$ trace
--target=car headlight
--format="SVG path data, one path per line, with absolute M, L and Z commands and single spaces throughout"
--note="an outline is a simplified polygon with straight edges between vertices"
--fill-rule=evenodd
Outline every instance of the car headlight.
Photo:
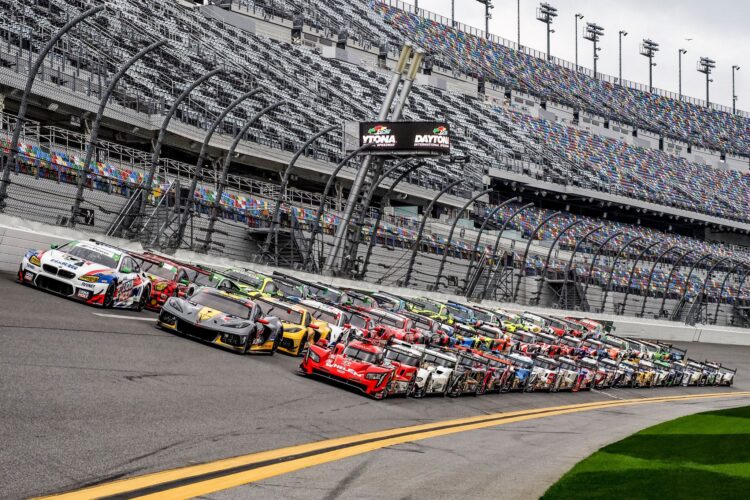
M 89 275 L 85 275 L 78 278 L 81 281 L 92 283 L 96 283 L 100 280 L 100 276 Z
M 170 304 L 169 305 L 179 312 L 183 313 L 183 310 L 178 300 L 177 300 L 173 298 L 168 302 Z
M 316 363 L 320 362 L 320 356 L 312 349 L 310 348 L 308 349 L 307 358 Z
M 227 324 L 222 326 L 229 328 L 245 328 L 249 327 L 253 323 L 247 322 L 243 322 L 241 323 Z
M 37 255 L 32 255 L 29 259 L 29 263 L 36 266 L 40 266 L 41 265 L 40 260 Z
M 155 290 L 160 292 L 166 289 L 168 285 L 168 283 L 164 282 L 159 282 L 161 283 L 157 283 L 154 287 Z
M 365 376 L 366 379 L 373 380 L 377 380 L 379 384 L 383 379 L 386 374 L 387 373 L 382 373 L 370 372 L 372 373 L 367 373 Z
M 416 379 L 417 382 L 421 382 L 425 379 L 423 377 L 419 376 L 417 376 Z

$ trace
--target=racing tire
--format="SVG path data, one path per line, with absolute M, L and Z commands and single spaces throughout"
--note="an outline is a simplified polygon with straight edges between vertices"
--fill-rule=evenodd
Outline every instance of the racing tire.
M 150 287 L 146 287 L 139 298 L 135 311 L 140 312 L 145 308 L 147 302 L 151 295 L 151 291 Z
M 25 284 L 23 278 L 23 269 L 22 265 L 19 265 L 19 268 L 17 276 L 18 282 L 23 285 Z
M 463 376 L 459 376 L 450 381 L 448 387 L 446 391 L 446 395 L 450 397 L 457 397 L 461 395 L 461 392 L 460 388 L 463 382 L 464 378 Z
M 412 397 L 417 398 L 422 398 L 425 396 L 427 388 L 429 385 L 431 381 L 431 375 L 428 375 L 427 379 L 425 381 L 424 386 L 420 389 L 414 389 L 411 394 Z
M 273 356 L 277 350 L 280 344 L 283 337 L 283 329 L 281 329 L 276 335 L 273 345 L 272 349 L 269 353 L 270 356 Z
M 251 344 L 252 339 L 256 333 L 254 329 L 253 332 L 248 334 L 243 345 L 242 354 L 245 355 L 249 352 Z
M 106 290 L 102 305 L 103 309 L 112 309 L 114 302 L 114 297 L 116 286 L 114 282 L 109 284 Z

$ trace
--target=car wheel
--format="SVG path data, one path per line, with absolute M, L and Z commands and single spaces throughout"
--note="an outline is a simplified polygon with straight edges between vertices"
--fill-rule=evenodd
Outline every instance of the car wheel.
M 115 282 L 110 283 L 106 290 L 103 302 L 103 308 L 108 309 L 112 308 L 114 303 L 114 297 L 116 286 Z
M 281 330 L 276 333 L 272 349 L 269 354 L 273 356 L 278 348 L 283 337 L 283 330 Z
M 139 298 L 138 303 L 136 307 L 136 311 L 140 312 L 145 308 L 147 300 L 148 300 L 151 294 L 151 291 L 149 287 L 146 287 Z
M 24 284 L 23 275 L 23 266 L 19 264 L 19 268 L 17 276 L 18 277 L 18 281 L 20 284 Z

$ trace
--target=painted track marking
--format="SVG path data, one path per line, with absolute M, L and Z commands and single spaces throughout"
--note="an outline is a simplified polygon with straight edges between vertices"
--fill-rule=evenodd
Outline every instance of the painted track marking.
M 153 318 L 146 318 L 133 316 L 101 313 L 94 312 L 93 315 L 101 317 L 110 318 L 121 319 L 141 321 L 149 321 L 155 323 L 157 319 Z
M 399 444 L 489 427 L 553 416 L 622 406 L 685 401 L 729 397 L 749 397 L 750 392 L 733 392 L 729 392 L 608 401 L 515 411 L 417 425 L 331 439 L 224 459 L 203 464 L 168 470 L 102 484 L 50 497 L 60 499 L 104 498 L 118 499 L 141 498 L 179 499 L 200 496 L 236 487 L 292 472 Z

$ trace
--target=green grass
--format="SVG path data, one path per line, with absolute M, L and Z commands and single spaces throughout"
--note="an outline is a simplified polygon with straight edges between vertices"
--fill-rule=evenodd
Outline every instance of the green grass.
M 687 416 L 649 428 L 601 449 L 578 464 L 549 489 L 542 498 L 546 500 L 561 499 L 713 499 L 750 499 L 750 406 Z

